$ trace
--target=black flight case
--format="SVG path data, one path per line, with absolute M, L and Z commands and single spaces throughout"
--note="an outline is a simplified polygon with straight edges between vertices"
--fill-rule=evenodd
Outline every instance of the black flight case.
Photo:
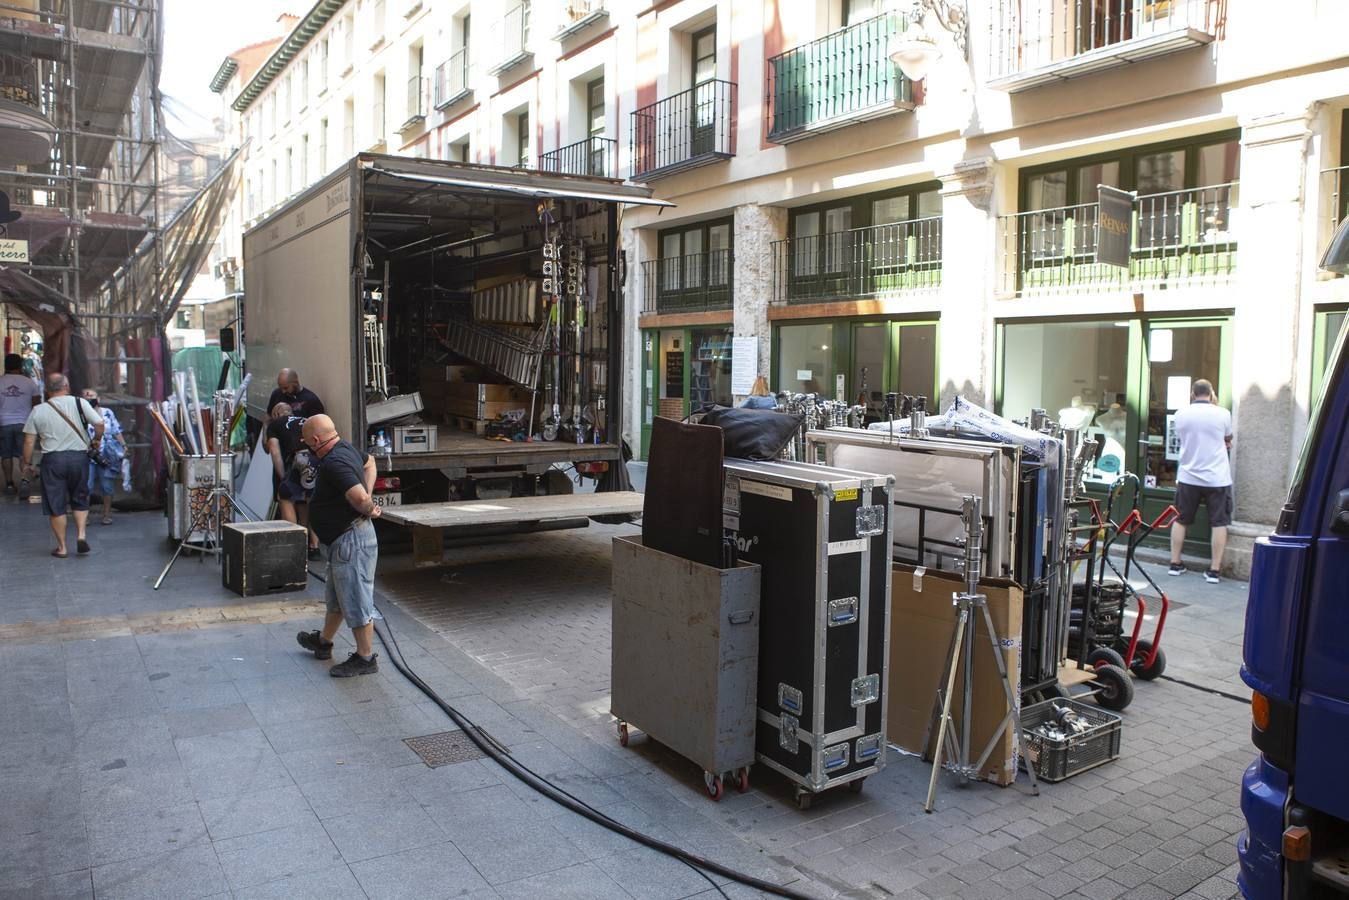
M 793 462 L 754 462 L 726 459 L 723 524 L 737 543 L 740 559 L 762 566 L 756 745 L 756 759 L 795 783 L 797 804 L 806 809 L 813 794 L 845 783 L 859 791 L 863 780 L 885 765 L 892 525 L 890 513 L 893 477 Z

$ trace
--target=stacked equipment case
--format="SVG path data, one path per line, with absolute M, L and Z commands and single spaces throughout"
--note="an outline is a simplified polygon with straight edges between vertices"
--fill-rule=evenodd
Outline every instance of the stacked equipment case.
M 885 696 L 888 676 L 893 477 L 809 464 L 727 460 L 724 465 L 724 526 L 736 540 L 740 559 L 762 566 L 757 704 L 756 759 L 797 784 L 796 803 L 806 809 L 813 794 L 845 783 L 860 791 L 862 780 L 884 767 L 886 748 Z

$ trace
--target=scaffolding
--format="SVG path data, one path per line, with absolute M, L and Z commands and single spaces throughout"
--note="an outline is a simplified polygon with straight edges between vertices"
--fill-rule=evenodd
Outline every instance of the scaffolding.
M 19 216 L 4 228 L 6 240 L 26 242 L 27 260 L 11 255 L 9 264 L 65 296 L 89 344 L 88 386 L 99 387 L 125 427 L 129 446 L 148 450 L 151 432 L 140 408 L 159 393 L 168 357 L 162 338 L 165 314 L 162 274 L 160 142 L 164 134 L 159 86 L 163 30 L 160 0 L 0 0 L 0 187 Z M 155 264 L 134 267 L 150 284 L 127 285 L 123 274 L 139 251 L 154 254 Z M 8 304 L 0 326 L 10 338 L 24 317 L 17 303 Z

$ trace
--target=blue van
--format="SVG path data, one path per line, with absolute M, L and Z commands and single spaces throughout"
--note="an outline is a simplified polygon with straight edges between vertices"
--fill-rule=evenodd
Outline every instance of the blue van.
M 1258 541 L 1254 553 L 1244 639 L 1242 677 L 1252 690 L 1252 740 L 1260 754 L 1244 773 L 1240 800 L 1247 827 L 1238 841 L 1240 891 L 1246 898 L 1349 896 L 1349 361 L 1346 343 L 1347 328 L 1341 329 L 1287 500 L 1274 533 Z M 1320 262 L 1327 270 L 1349 275 L 1349 223 L 1344 222 Z

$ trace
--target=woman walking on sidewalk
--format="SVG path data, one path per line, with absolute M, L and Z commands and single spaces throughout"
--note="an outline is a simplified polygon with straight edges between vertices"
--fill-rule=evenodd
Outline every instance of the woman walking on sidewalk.
M 120 423 L 115 414 L 106 407 L 101 406 L 98 393 L 92 389 L 85 389 L 82 393 L 82 398 L 101 414 L 104 427 L 104 459 L 113 461 L 114 465 L 104 466 L 90 458 L 88 465 L 88 488 L 91 497 L 100 497 L 102 504 L 102 515 L 101 524 L 105 526 L 112 524 L 111 512 L 112 502 L 121 473 L 122 461 L 125 457 L 125 445 Z M 86 423 L 91 440 L 94 430 L 94 423 Z

